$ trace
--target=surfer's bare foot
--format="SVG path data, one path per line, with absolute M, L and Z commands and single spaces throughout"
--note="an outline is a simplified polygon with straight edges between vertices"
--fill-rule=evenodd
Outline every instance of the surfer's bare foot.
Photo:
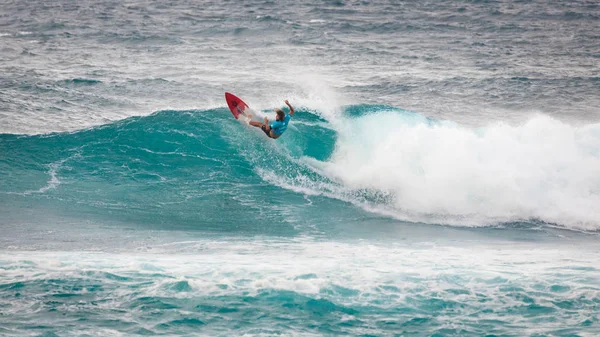
M 252 114 L 245 114 L 247 118 L 252 119 Z

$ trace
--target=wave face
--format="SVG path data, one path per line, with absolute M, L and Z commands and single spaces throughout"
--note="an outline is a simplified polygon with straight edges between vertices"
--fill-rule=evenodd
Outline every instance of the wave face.
M 308 110 L 300 111 L 293 121 L 291 130 L 277 142 L 267 140 L 260 132 L 236 121 L 223 109 L 196 111 L 161 111 L 147 117 L 137 117 L 77 132 L 32 136 L 3 135 L 0 143 L 3 148 L 2 169 L 5 173 L 1 197 L 5 207 L 25 207 L 55 210 L 62 215 L 131 222 L 147 225 L 224 230 L 261 230 L 263 219 L 292 225 L 275 230 L 292 233 L 311 228 L 316 218 L 344 221 L 349 217 L 371 215 L 412 222 L 461 226 L 485 226 L 519 222 L 556 225 L 572 229 L 599 230 L 600 223 L 600 184 L 600 124 L 576 127 L 539 115 L 520 126 L 500 124 L 471 130 L 450 122 L 430 120 L 418 114 L 383 106 L 359 105 L 347 107 L 341 114 L 330 115 Z M 317 203 L 306 202 L 309 197 L 319 198 Z

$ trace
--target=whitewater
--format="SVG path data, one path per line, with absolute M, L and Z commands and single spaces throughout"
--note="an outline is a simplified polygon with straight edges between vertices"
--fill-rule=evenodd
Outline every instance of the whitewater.
M 355 1 L 279 2 L 245 0 L 238 3 L 204 2 L 5 2 L 0 9 L 0 336 L 336 336 L 595 336 L 599 334 L 600 286 L 600 88 L 599 7 L 596 3 L 431 2 L 409 3 Z M 228 90 L 243 98 L 260 116 L 272 117 L 286 98 L 297 110 L 285 134 L 275 141 L 231 116 L 222 95 Z

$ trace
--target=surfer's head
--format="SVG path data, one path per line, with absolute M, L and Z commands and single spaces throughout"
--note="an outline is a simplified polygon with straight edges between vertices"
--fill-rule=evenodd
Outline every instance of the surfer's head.
M 281 121 L 283 121 L 285 118 L 285 113 L 280 109 L 275 109 L 275 111 L 277 115 L 276 120 Z

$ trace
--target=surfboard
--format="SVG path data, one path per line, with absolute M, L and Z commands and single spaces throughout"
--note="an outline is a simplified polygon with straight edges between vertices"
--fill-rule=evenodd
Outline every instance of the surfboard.
M 230 110 L 235 118 L 238 119 L 240 115 L 245 115 L 245 112 L 249 107 L 245 102 L 236 96 L 230 93 L 226 92 L 225 95 L 225 99 L 227 103 Z

